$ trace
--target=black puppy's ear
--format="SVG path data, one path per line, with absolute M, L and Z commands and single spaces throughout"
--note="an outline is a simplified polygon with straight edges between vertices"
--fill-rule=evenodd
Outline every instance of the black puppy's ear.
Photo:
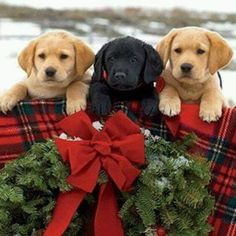
M 146 55 L 146 62 L 144 70 L 144 81 L 148 84 L 152 82 L 155 82 L 157 78 L 162 72 L 164 68 L 163 66 L 163 62 L 160 56 L 156 50 L 150 45 L 146 44 L 143 45 Z
M 102 46 L 102 47 L 98 52 L 95 57 L 94 70 L 92 78 L 92 82 L 97 82 L 101 80 L 102 79 L 102 75 L 104 64 L 104 55 L 106 50 L 109 45 L 109 43 L 106 43 L 106 44 Z

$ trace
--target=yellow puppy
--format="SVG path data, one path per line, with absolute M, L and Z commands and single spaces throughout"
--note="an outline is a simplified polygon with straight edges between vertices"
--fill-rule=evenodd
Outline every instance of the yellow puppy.
M 23 70 L 25 70 L 27 74 L 27 78 L 15 85 L 0 98 L 0 110 L 5 113 L 10 110 L 20 101 L 27 97 L 32 98 L 52 98 L 60 96 L 66 96 L 67 113 L 69 114 L 86 109 L 86 97 L 88 93 L 90 78 L 90 74 L 85 71 L 92 65 L 95 56 L 92 50 L 78 38 L 65 31 L 56 31 L 54 32 L 47 33 L 29 43 L 27 47 L 21 52 L 18 58 L 19 63 Z
M 222 108 L 227 104 L 223 96 L 219 83 L 216 72 L 230 63 L 233 54 L 232 50 L 228 44 L 218 33 L 195 27 L 184 27 L 186 28 L 175 29 L 171 30 L 160 42 L 157 46 L 157 50 L 160 54 L 166 67 L 163 73 L 163 75 L 165 82 L 165 86 L 163 90 L 160 94 L 160 99 L 159 108 L 162 113 L 169 116 L 173 116 L 180 113 L 181 105 L 181 100 L 188 102 L 200 102 L 200 117 L 205 121 L 209 122 L 218 120 L 222 114 Z

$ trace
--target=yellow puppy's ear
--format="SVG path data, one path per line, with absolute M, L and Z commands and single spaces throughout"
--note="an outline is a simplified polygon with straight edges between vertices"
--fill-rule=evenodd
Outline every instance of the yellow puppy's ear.
M 27 75 L 29 76 L 31 73 L 34 63 L 34 57 L 36 45 L 36 40 L 32 41 L 31 41 L 26 48 L 24 48 L 20 54 L 19 53 L 18 60 L 19 64 L 24 71 L 26 71 Z
M 88 68 L 93 64 L 95 59 L 95 55 L 91 48 L 79 39 L 75 39 L 77 40 L 74 40 L 74 44 L 76 61 L 76 74 L 80 77 L 82 77 Z
M 219 34 L 215 32 L 207 32 L 207 36 L 210 42 L 211 46 L 209 56 L 208 64 L 210 73 L 212 74 L 216 73 L 216 71 L 228 65 L 229 64 L 231 60 L 233 55 L 233 51 L 232 49 L 223 37 Z
M 178 29 L 172 29 L 161 41 L 157 44 L 156 49 L 159 53 L 163 61 L 164 67 L 166 66 L 168 59 L 169 61 L 171 47 L 172 43 L 172 42 L 174 38 L 177 34 L 178 33 Z

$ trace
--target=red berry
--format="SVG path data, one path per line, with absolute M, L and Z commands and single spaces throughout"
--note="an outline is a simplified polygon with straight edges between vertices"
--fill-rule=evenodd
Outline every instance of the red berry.
M 156 232 L 157 236 L 166 236 L 167 235 L 166 231 L 162 226 L 158 226 Z

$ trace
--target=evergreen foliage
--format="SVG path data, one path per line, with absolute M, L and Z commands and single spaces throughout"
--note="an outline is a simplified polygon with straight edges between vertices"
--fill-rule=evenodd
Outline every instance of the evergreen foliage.
M 172 143 L 166 141 L 161 138 L 157 139 L 150 136 L 146 141 L 146 165 L 143 169 L 141 175 L 134 185 L 133 191 L 129 193 L 119 193 L 119 203 L 121 207 L 120 214 L 123 220 L 125 231 L 127 236 L 134 236 L 143 235 L 150 236 L 155 235 L 156 229 L 158 225 L 162 225 L 168 232 L 168 236 L 205 236 L 211 227 L 207 224 L 207 218 L 213 208 L 213 200 L 207 190 L 207 186 L 210 180 L 210 173 L 209 166 L 206 161 L 200 158 L 191 156 L 187 153 L 186 148 L 191 142 L 192 138 L 190 135 L 184 142 Z M 28 235 L 38 235 L 39 230 L 44 229 L 50 220 L 57 196 L 60 191 L 70 191 L 71 187 L 66 181 L 66 178 L 69 174 L 69 168 L 62 162 L 57 150 L 54 142 L 50 140 L 45 143 L 40 143 L 33 145 L 30 151 L 23 156 L 5 166 L 0 172 L 0 236 L 13 235 L 25 236 Z M 67 236 L 76 236 L 85 229 L 90 219 L 89 208 L 93 209 L 96 202 L 96 197 L 97 191 L 92 195 L 88 195 L 76 214 L 75 215 L 68 229 L 64 235 Z M 98 184 L 108 181 L 105 171 L 101 172 L 98 180 Z
M 65 180 L 69 173 L 69 169 L 63 164 L 55 146 L 54 142 L 50 140 L 46 143 L 40 143 L 33 145 L 30 151 L 24 156 L 8 164 L 0 171 L 0 236 L 15 235 L 30 235 L 40 229 L 44 228 L 50 220 L 56 201 L 56 197 L 60 191 L 68 191 L 71 189 Z M 73 229 L 73 221 L 71 226 Z
M 127 236 L 144 235 L 155 235 L 156 229 L 158 225 L 162 225 L 168 233 L 168 236 L 202 236 L 207 235 L 211 228 L 207 223 L 207 219 L 213 208 L 214 202 L 212 196 L 210 196 L 207 189 L 211 176 L 208 163 L 202 158 L 195 156 L 194 157 L 187 153 L 186 148 L 194 141 L 194 136 L 189 135 L 183 142 L 172 143 L 168 142 L 163 139 L 156 139 L 150 136 L 146 143 L 146 154 L 147 166 L 143 171 L 136 184 L 135 189 L 131 193 L 122 195 L 126 200 L 120 211 L 125 226 L 128 230 Z

